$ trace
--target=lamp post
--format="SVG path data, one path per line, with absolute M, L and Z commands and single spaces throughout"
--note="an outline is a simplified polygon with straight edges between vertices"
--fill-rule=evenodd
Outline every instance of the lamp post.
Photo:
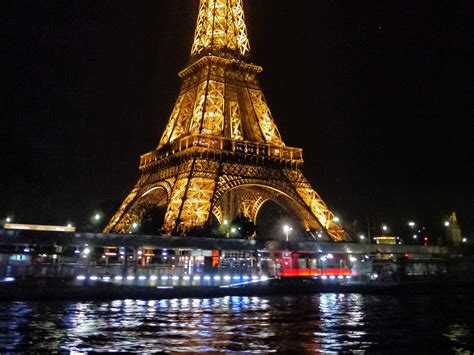
M 284 231 L 286 236 L 286 242 L 290 241 L 289 240 L 289 234 L 293 229 L 293 228 L 287 225 L 286 224 L 283 228 Z

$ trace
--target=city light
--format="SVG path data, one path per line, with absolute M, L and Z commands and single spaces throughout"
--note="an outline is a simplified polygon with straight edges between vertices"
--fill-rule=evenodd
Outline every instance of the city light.
M 416 224 L 414 223 L 416 222 L 410 221 L 408 224 L 411 228 L 415 227 Z
M 223 224 L 226 226 L 229 224 L 229 221 L 225 219 L 224 218 Z
M 237 230 L 234 226 L 232 229 L 231 227 L 231 233 L 234 234 L 238 231 Z
M 133 224 L 132 222 L 132 227 L 135 231 L 138 227 L 138 223 L 136 222 L 135 222 Z
M 283 228 L 283 230 L 286 236 L 286 240 L 288 243 L 289 239 L 289 233 L 294 229 L 288 225 L 284 225 Z
M 365 240 L 365 236 L 363 235 L 361 235 L 359 236 L 360 240 Z
M 467 238 L 463 238 L 462 241 L 463 243 L 467 243 Z
M 340 222 L 340 218 L 336 216 L 333 218 L 334 223 L 335 222 L 336 223 Z
M 413 239 L 415 239 L 415 240 L 419 237 L 416 235 L 417 234 L 413 235 Z
M 445 221 L 444 224 L 445 227 L 449 227 L 450 226 L 450 222 L 449 221 Z
M 72 228 L 72 224 L 70 223 L 68 223 L 67 226 L 68 228 Z
M 89 248 L 85 248 L 83 251 L 84 254 L 87 255 L 90 253 L 90 249 Z
M 99 221 L 101 218 L 100 214 L 96 213 L 94 216 L 94 220 L 97 221 Z
M 9 223 L 13 220 L 9 217 L 7 217 L 6 220 L 7 223 Z
M 383 225 L 382 228 L 383 231 L 387 231 L 388 229 L 389 228 L 385 225 Z

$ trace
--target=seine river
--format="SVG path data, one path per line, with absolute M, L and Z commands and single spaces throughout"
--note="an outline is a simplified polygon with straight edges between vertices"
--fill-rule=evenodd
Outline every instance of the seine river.
M 146 353 L 161 351 L 197 352 L 210 351 L 223 351 L 274 352 L 281 351 L 335 353 L 371 353 L 418 354 L 422 353 L 471 354 L 474 350 L 474 308 L 472 296 L 381 296 L 350 294 L 323 294 L 314 296 L 288 297 L 230 297 L 207 299 L 175 299 L 155 301 L 121 300 L 106 302 L 26 302 L 0 303 L 0 349 L 2 353 L 24 351 L 78 353 L 116 351 Z

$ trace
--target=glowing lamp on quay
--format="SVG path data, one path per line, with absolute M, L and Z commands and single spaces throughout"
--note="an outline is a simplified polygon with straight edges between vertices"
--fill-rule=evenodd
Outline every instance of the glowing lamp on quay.
M 287 225 L 286 225 L 283 228 L 284 233 L 285 231 L 286 238 L 287 243 L 289 240 L 289 234 L 293 229 L 293 228 Z

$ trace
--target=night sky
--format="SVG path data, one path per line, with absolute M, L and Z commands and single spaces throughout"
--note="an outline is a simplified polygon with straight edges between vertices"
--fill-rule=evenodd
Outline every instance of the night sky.
M 357 221 L 363 230 L 367 216 L 375 223 L 387 223 L 395 231 L 412 219 L 434 231 L 439 229 L 446 215 L 456 210 L 465 235 L 474 232 L 473 144 L 474 88 L 474 4 L 473 0 L 424 1 L 247 0 L 246 7 L 253 62 L 264 67 L 260 82 L 286 145 L 304 148 L 305 174 L 330 207 L 348 224 Z M 8 80 L 1 104 L 0 138 L 1 142 L 0 219 L 12 214 L 16 221 L 28 223 L 82 223 L 94 211 L 110 201 L 120 202 L 138 180 L 138 156 L 156 148 L 181 85 L 176 73 L 188 63 L 198 4 L 197 0 L 148 0 L 134 1 L 112 0 L 17 0 L 7 11 L 6 30 L 2 36 L 2 72 Z

